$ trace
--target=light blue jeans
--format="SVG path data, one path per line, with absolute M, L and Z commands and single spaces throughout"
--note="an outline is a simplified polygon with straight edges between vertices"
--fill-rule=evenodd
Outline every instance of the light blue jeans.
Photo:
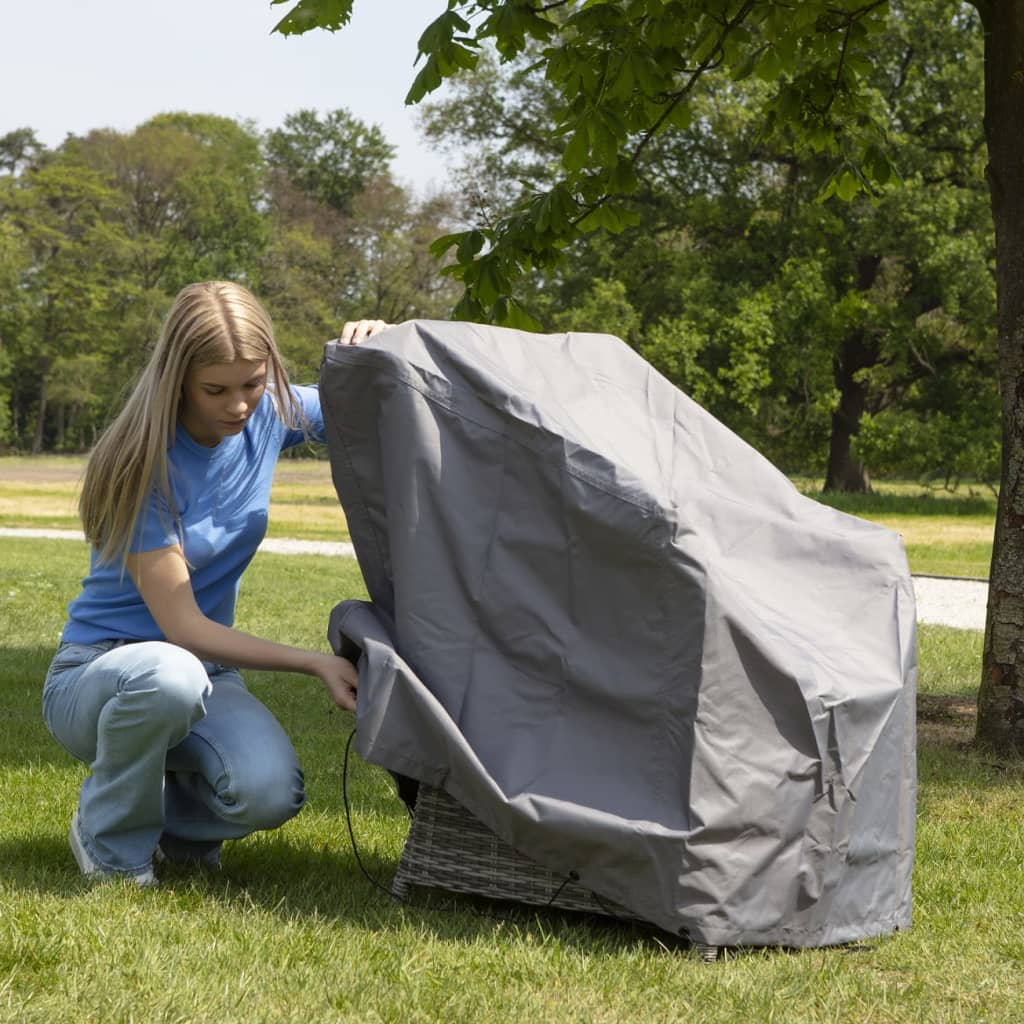
M 237 669 L 202 661 L 180 647 L 164 642 L 105 641 L 91 644 L 62 643 L 51 663 L 44 686 L 43 713 L 48 729 L 66 751 L 92 768 L 81 788 L 78 809 L 81 840 L 93 860 L 106 870 L 135 874 L 149 867 L 158 842 L 184 859 L 191 852 L 198 857 L 226 839 L 236 839 L 256 830 L 276 828 L 299 812 L 305 801 L 302 775 L 293 746 L 272 713 L 247 690 Z

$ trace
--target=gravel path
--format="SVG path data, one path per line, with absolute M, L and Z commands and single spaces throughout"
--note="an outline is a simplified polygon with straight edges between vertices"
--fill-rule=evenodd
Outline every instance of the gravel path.
M 916 576 L 914 582 L 919 622 L 924 623 L 979 630 L 984 628 L 988 587 L 985 581 Z M 354 557 L 354 549 L 350 543 L 276 539 L 266 539 L 260 546 L 261 551 L 277 554 L 309 554 L 348 557 Z M 0 528 L 0 537 L 63 539 L 82 541 L 83 537 L 79 531 L 20 528 Z

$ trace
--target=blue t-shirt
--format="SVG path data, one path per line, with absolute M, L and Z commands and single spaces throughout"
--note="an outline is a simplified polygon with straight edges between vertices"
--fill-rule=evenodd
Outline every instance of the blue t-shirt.
M 308 439 L 300 430 L 288 430 L 277 416 L 269 394 L 265 394 L 240 434 L 224 437 L 215 447 L 204 447 L 193 440 L 180 424 L 168 453 L 169 475 L 178 515 L 176 522 L 169 521 L 166 512 L 161 516 L 155 494 L 144 508 L 131 545 L 131 552 L 149 551 L 182 543 L 197 604 L 207 617 L 228 627 L 233 624 L 239 580 L 265 534 L 272 478 L 280 451 Z M 119 560 L 100 565 L 93 549 L 89 574 L 83 581 L 81 594 L 72 602 L 61 640 L 86 644 L 105 639 L 151 640 L 165 639 L 127 572 L 122 573 Z M 309 440 L 324 442 L 324 424 L 317 387 L 292 387 L 304 411 Z

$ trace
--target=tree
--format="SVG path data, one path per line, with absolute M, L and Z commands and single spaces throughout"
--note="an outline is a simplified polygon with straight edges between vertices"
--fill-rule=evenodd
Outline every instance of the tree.
M 265 186 L 269 242 L 260 262 L 256 285 L 278 325 L 279 338 L 295 372 L 315 376 L 324 339 L 336 333 L 345 320 L 368 316 L 397 321 L 415 317 L 443 317 L 457 298 L 454 282 L 440 275 L 440 260 L 429 252 L 431 241 L 450 227 L 450 200 L 444 195 L 418 200 L 393 180 L 389 169 L 394 150 L 375 126 L 368 126 L 343 109 L 322 117 L 309 110 L 287 117 L 282 128 L 270 131 L 263 140 L 269 163 Z
M 130 240 L 114 223 L 120 198 L 93 170 L 53 157 L 16 176 L 0 177 L 0 214 L 5 225 L 0 241 L 16 253 L 12 303 L 5 309 L 12 322 L 4 345 L 13 438 L 36 454 L 52 444 L 50 408 L 56 404 L 61 425 L 67 393 L 51 389 L 61 357 L 85 356 L 100 349 L 112 331 L 130 260 Z M 107 392 L 121 384 L 119 376 L 107 373 Z M 71 400 L 80 407 L 89 403 L 81 396 Z
M 1019 187 L 1024 171 L 1024 111 L 1021 64 L 1024 53 L 1024 3 L 1019 0 L 978 0 L 976 5 L 983 21 L 985 44 L 985 130 L 988 149 L 988 176 L 996 238 L 997 323 L 1002 421 L 1002 472 L 994 539 L 977 732 L 978 739 L 999 751 L 1024 753 L 1024 656 L 1024 593 L 1024 421 L 1024 195 Z
M 31 268 L 31 250 L 19 231 L 4 218 L 0 217 L 0 451 L 15 443 L 17 431 L 12 422 L 14 412 L 12 392 L 16 385 L 14 377 L 14 353 L 30 315 L 29 299 L 23 284 Z M 0 178 L 0 198 L 4 192 L 4 183 Z
M 441 244 L 457 248 L 457 272 L 467 289 L 459 314 L 505 321 L 522 320 L 511 292 L 513 282 L 532 267 L 552 267 L 570 240 L 589 225 L 615 232 L 625 224 L 616 199 L 636 191 L 635 162 L 666 124 L 686 125 L 693 88 L 706 75 L 755 75 L 778 85 L 762 109 L 765 132 L 787 132 L 794 144 L 831 157 L 834 163 L 823 193 L 846 198 L 887 184 L 893 171 L 885 153 L 884 126 L 864 82 L 873 65 L 871 43 L 883 26 L 889 5 L 883 0 L 804 0 L 796 5 L 768 0 L 635 0 L 545 3 L 541 0 L 449 0 L 447 10 L 426 28 L 419 45 L 424 62 L 408 96 L 414 103 L 458 71 L 474 66 L 479 48 L 492 42 L 504 58 L 515 58 L 532 38 L 543 43 L 543 68 L 566 99 L 551 130 L 564 139 L 562 176 L 548 189 L 527 197 L 493 229 L 451 236 Z M 984 90 L 987 170 L 996 239 L 997 328 L 1003 437 L 1001 483 L 995 535 L 978 722 L 978 740 L 1004 752 L 1024 753 L 1024 676 L 1018 680 L 1018 652 L 1024 648 L 1024 316 L 1024 191 L 1017 187 L 1024 173 L 1024 108 L 1020 67 L 1024 50 L 1024 0 L 975 0 L 985 36 Z M 340 28 L 350 16 L 352 0 L 299 0 L 277 27 L 283 33 Z
M 267 133 L 265 143 L 268 165 L 284 174 L 307 197 L 341 213 L 349 213 L 354 200 L 378 175 L 385 174 L 395 151 L 378 126 L 365 124 L 342 108 L 330 111 L 321 117 L 316 111 L 305 109 L 287 116 L 282 126 Z
M 324 118 L 302 111 L 265 136 L 230 118 L 184 113 L 161 114 L 128 132 L 98 130 L 71 137 L 53 151 L 41 147 L 28 127 L 0 137 L 0 446 L 33 450 L 79 450 L 92 444 L 145 360 L 171 298 L 186 282 L 221 277 L 245 282 L 264 298 L 275 320 L 283 354 L 301 379 L 315 376 L 324 340 L 337 333 L 343 320 L 369 314 L 394 318 L 443 315 L 454 300 L 455 282 L 439 277 L 440 261 L 428 252 L 432 239 L 449 228 L 449 201 L 443 196 L 420 201 L 395 184 L 389 175 L 390 147 L 379 133 L 342 111 Z M 353 160 L 342 159 L 346 145 L 358 151 Z
M 0 171 L 13 176 L 33 164 L 45 153 L 45 148 L 39 141 L 35 133 L 31 128 L 23 127 L 0 136 Z
M 69 139 L 61 149 L 67 159 L 89 166 L 124 197 L 120 221 L 135 245 L 135 270 L 141 290 L 171 296 L 190 281 L 217 278 L 243 278 L 255 266 L 267 238 L 261 209 L 264 167 L 259 136 L 247 126 L 223 117 L 182 113 L 160 114 L 126 134 L 102 129 Z
M 989 450 L 999 431 L 989 415 L 995 387 L 991 219 L 982 178 L 981 100 L 974 85 L 981 69 L 981 38 L 969 16 L 950 23 L 959 6 L 948 0 L 906 0 L 877 39 L 869 87 L 890 124 L 889 149 L 905 181 L 873 198 L 821 204 L 816 193 L 828 170 L 819 155 L 794 148 L 786 136 L 764 139 L 756 115 L 772 85 L 756 79 L 698 84 L 690 100 L 690 124 L 661 132 L 635 163 L 639 187 L 621 206 L 638 222 L 613 236 L 593 231 L 569 244 L 568 257 L 543 283 L 520 281 L 517 297 L 544 328 L 564 323 L 610 328 L 632 341 L 655 366 L 785 468 L 825 473 L 826 490 L 868 489 L 866 454 L 876 470 L 897 466 L 940 481 L 972 467 L 994 479 Z M 561 98 L 537 70 L 542 64 L 537 47 L 502 67 L 484 53 L 475 69 L 450 85 L 443 100 L 425 107 L 428 137 L 459 155 L 466 218 L 485 231 L 524 191 L 557 181 L 560 143 L 544 130 Z M 592 291 L 614 281 L 620 284 L 632 313 L 596 320 Z M 968 421 L 972 440 L 967 453 L 953 441 Z M 634 332 L 620 326 L 632 317 L 639 321 Z

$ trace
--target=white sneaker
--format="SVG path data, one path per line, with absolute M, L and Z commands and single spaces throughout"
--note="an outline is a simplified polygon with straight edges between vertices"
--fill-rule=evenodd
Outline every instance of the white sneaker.
M 142 889 L 157 886 L 158 882 L 150 866 L 139 873 L 115 872 L 98 865 L 91 857 L 82 842 L 79 830 L 78 810 L 72 816 L 69 834 L 69 845 L 83 876 L 96 880 L 106 878 L 127 877 Z

